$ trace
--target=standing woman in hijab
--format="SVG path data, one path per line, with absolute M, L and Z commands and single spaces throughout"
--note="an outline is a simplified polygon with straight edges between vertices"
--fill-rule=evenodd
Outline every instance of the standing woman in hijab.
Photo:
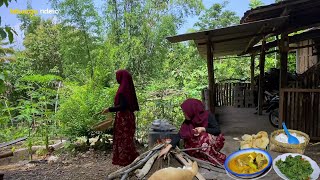
M 189 155 L 200 159 L 208 161 L 214 164 L 218 164 L 223 165 L 226 158 L 226 155 L 220 152 L 220 151 L 224 145 L 224 138 L 221 133 L 219 125 L 215 118 L 215 116 L 208 111 L 206 111 L 203 104 L 200 100 L 194 99 L 186 99 L 181 105 L 181 107 L 185 117 L 185 120 L 182 124 L 178 134 L 174 137 L 169 145 L 165 148 L 160 151 L 159 157 L 163 155 L 168 153 L 172 147 L 174 148 L 179 143 L 180 139 L 184 139 L 184 145 L 186 149 L 190 148 L 194 148 L 205 147 L 198 150 L 186 151 Z
M 138 104 L 135 90 L 131 74 L 125 70 L 118 70 L 116 73 L 116 80 L 120 85 L 116 94 L 114 102 L 114 107 L 111 107 L 104 110 L 103 113 L 116 112 L 115 122 L 114 123 L 113 146 L 113 153 L 112 164 L 116 165 L 125 166 L 132 163 L 134 159 L 138 157 L 139 154 L 136 149 L 134 141 L 134 136 L 136 127 L 134 111 L 139 111 L 139 107 Z

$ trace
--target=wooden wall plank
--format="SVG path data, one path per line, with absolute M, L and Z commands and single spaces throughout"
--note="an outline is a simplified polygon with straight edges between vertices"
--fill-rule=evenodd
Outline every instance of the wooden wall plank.
M 309 133 L 310 131 L 311 136 L 315 136 L 314 131 L 313 121 L 314 109 L 313 110 L 314 106 L 314 93 L 310 93 L 311 102 L 310 100 L 309 103 L 310 111 L 308 121 L 310 122 L 308 122 L 310 126 L 310 128 Z
M 220 87 L 221 91 L 221 96 L 222 106 L 225 106 L 224 101 L 224 94 L 223 83 Z
M 317 132 L 317 137 L 320 137 L 320 93 L 318 93 L 318 101 L 319 99 L 318 106 L 318 110 L 317 125 L 317 130 L 318 134 Z
M 290 105 L 291 107 L 290 110 L 291 108 L 290 112 L 291 110 L 290 117 L 290 124 L 292 129 L 294 129 L 294 104 L 295 92 L 292 92 L 291 95 L 291 104 Z
M 229 93 L 228 91 L 229 95 L 229 106 L 230 106 L 234 105 L 232 103 L 232 85 L 230 82 L 228 85 L 228 89 Z
M 298 128 L 297 123 L 297 119 L 298 105 L 297 106 L 298 93 L 294 93 L 294 102 L 293 107 L 294 105 L 293 120 L 293 128 L 296 129 Z
M 314 93 L 314 97 L 313 110 L 311 111 L 314 111 L 313 118 L 312 117 L 313 123 L 313 128 L 314 136 L 317 136 L 318 132 L 317 134 L 317 117 L 319 112 L 317 111 L 318 109 L 319 103 L 318 94 Z
M 217 99 L 219 103 L 219 106 L 223 106 L 221 105 L 220 94 L 221 93 L 219 87 L 220 89 L 220 84 L 217 84 L 217 88 L 216 86 L 218 93 L 217 91 L 218 99 Z
M 219 92 L 220 93 L 218 89 L 219 85 L 218 83 L 216 86 L 216 93 L 215 91 L 216 95 L 216 102 L 218 106 L 222 106 L 220 104 L 219 96 Z
M 303 125 L 302 118 L 304 109 L 303 108 L 303 95 L 302 93 L 298 93 L 299 95 L 299 114 L 298 118 L 299 116 L 298 123 L 298 127 L 297 129 L 301 131 L 302 131 L 302 123 Z
M 285 96 L 285 91 L 282 89 L 280 89 L 280 94 L 279 99 L 280 97 L 279 102 L 279 118 L 280 116 L 279 123 L 279 128 L 282 128 L 282 122 L 283 122 L 285 118 L 284 110 L 284 106 L 285 100 L 284 102 Z
M 308 93 L 311 92 L 320 93 L 320 89 L 302 89 L 288 88 L 282 88 L 283 91 L 288 92 L 304 92 Z
M 288 92 L 287 95 L 287 105 L 286 103 L 287 110 L 286 108 L 287 115 L 285 120 L 284 120 L 286 124 L 288 127 L 288 128 L 292 129 L 291 122 L 291 118 L 290 120 L 291 116 L 291 93 L 293 92 Z
M 223 86 L 223 98 L 224 106 L 226 106 L 226 92 L 225 85 L 227 84 L 223 84 L 222 88 Z

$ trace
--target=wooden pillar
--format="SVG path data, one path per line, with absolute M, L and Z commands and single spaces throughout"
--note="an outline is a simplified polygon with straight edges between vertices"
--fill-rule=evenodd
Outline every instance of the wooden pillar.
M 284 96 L 284 91 L 280 89 L 279 100 L 279 121 L 278 128 L 282 128 L 282 123 L 285 117 L 284 116 L 284 112 L 283 114 L 284 110 L 284 98 L 285 94 Z
M 279 46 L 280 54 L 280 76 L 279 89 L 280 93 L 279 100 L 280 100 L 279 115 L 280 120 L 279 123 L 279 128 L 283 127 L 282 126 L 282 122 L 285 122 L 284 111 L 284 94 L 282 90 L 281 92 L 281 88 L 286 88 L 288 84 L 287 80 L 288 62 L 288 56 L 289 46 L 288 42 L 289 42 L 288 38 L 288 34 L 283 33 L 282 35 L 281 33 L 281 38 Z
M 210 113 L 215 113 L 215 85 L 214 72 L 213 59 L 213 55 L 211 42 L 210 37 L 209 37 L 207 41 L 207 59 L 208 77 L 209 95 L 209 110 L 212 112 Z
M 264 99 L 264 74 L 265 58 L 265 45 L 266 43 L 265 38 L 262 42 L 260 57 L 259 70 L 260 70 L 259 79 L 259 87 L 258 104 L 258 114 L 261 115 L 262 115 L 262 110 Z
M 251 64 L 250 68 L 251 72 L 251 90 L 255 89 L 254 88 L 254 73 L 255 59 L 255 54 L 252 54 L 251 57 Z
M 286 34 L 281 34 L 281 38 L 279 47 L 280 53 L 280 81 L 279 88 L 283 88 L 287 87 L 287 78 L 288 54 L 289 48 L 288 39 L 288 35 Z

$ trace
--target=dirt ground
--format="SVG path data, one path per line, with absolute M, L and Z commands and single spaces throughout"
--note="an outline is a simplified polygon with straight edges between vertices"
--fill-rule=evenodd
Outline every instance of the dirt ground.
M 106 153 L 98 151 L 93 152 L 89 151 L 85 153 L 80 153 L 74 157 L 69 154 L 64 154 L 60 156 L 57 162 L 49 164 L 41 163 L 31 163 L 27 160 L 16 163 L 9 166 L 0 166 L 0 172 L 4 173 L 4 180 L 28 180 L 32 179 L 37 180 L 51 180 L 55 179 L 68 180 L 78 179 L 80 180 L 84 179 L 88 180 L 101 179 L 105 179 L 109 173 L 114 171 L 120 167 L 112 165 L 111 160 L 111 152 Z
M 21 161 L 16 163 L 12 163 L 8 165 L 0 165 L 0 173 L 4 173 L 4 180 L 27 180 L 31 179 L 38 180 L 90 180 L 105 179 L 111 173 L 122 167 L 112 165 L 111 161 L 112 157 L 111 148 L 107 152 L 97 151 L 87 151 L 73 156 L 66 152 L 60 153 L 58 160 L 54 163 L 48 164 L 41 163 L 35 164 L 28 161 Z M 219 119 L 221 124 L 221 128 L 225 135 L 226 141 L 225 147 L 221 151 L 227 155 L 235 151 L 239 148 L 239 142 L 234 138 L 240 138 L 242 134 L 249 133 L 247 134 L 255 133 L 261 130 L 265 130 L 269 133 L 273 131 L 274 129 L 268 121 L 266 115 L 262 116 L 253 115 L 254 111 L 253 109 L 236 108 L 217 110 L 220 112 Z M 320 144 L 315 145 L 309 145 L 306 150 L 305 154 L 320 164 Z M 222 180 L 231 179 L 224 173 L 216 173 L 212 175 L 212 179 Z M 264 180 L 276 180 L 280 179 L 272 169 L 266 177 L 262 178 Z M 150 174 L 159 168 L 168 167 L 165 163 L 155 162 Z M 139 152 L 141 153 L 146 151 L 146 147 L 139 146 Z M 270 152 L 274 159 L 280 153 Z M 171 161 L 171 165 L 178 166 L 180 164 L 175 161 Z
M 60 155 L 58 161 L 54 163 L 50 164 L 33 163 L 29 163 L 29 161 L 21 161 L 17 163 L 3 166 L 0 166 L 0 172 L 5 174 L 4 177 L 5 180 L 54 180 L 58 179 L 63 180 L 96 180 L 105 179 L 111 173 L 122 167 L 118 166 L 112 165 L 111 161 L 112 157 L 111 150 L 106 153 L 101 151 L 86 151 L 88 152 L 78 154 L 74 157 L 69 154 L 64 154 Z M 320 146 L 318 145 L 316 146 L 309 146 L 305 154 L 315 160 L 320 164 L 319 159 Z M 167 167 L 168 165 L 162 162 L 157 161 L 152 168 L 149 175 L 156 171 L 158 169 Z M 216 174 L 211 178 L 216 180 L 228 179 L 227 175 L 219 173 L 221 174 Z M 266 179 L 280 179 L 272 170 Z M 177 167 L 182 167 L 179 163 L 172 158 L 170 165 Z M 227 147 L 231 146 L 228 142 L 226 149 L 223 151 L 228 151 Z M 145 151 L 144 147 L 139 149 L 140 152 Z M 227 138 L 231 143 L 232 141 L 228 136 Z M 130 180 L 134 180 L 137 178 L 130 178 Z

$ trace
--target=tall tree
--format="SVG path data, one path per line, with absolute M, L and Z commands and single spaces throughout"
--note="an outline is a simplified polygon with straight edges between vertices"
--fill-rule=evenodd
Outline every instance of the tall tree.
M 8 75 L 7 63 L 11 61 L 15 60 L 15 58 L 14 56 L 10 56 L 15 52 L 11 47 L 3 47 L 8 45 L 8 42 L 4 42 L 3 40 L 1 41 L 0 42 L 0 93 L 2 93 L 5 91 L 6 87 L 6 83 Z
M 141 0 L 136 1 L 128 0 L 109 0 L 106 4 L 106 9 L 105 13 L 107 21 L 108 27 L 106 46 L 105 45 L 107 59 L 111 60 L 116 69 L 121 68 L 127 68 L 137 77 L 142 81 L 149 79 L 152 77 L 161 76 L 160 70 L 162 66 L 170 45 L 165 38 L 167 36 L 176 34 L 177 29 L 181 26 L 185 17 L 192 14 L 197 14 L 203 6 L 201 0 L 194 0 L 190 1 L 184 0 L 162 1 L 148 0 L 145 1 Z
M 50 20 L 43 20 L 36 28 L 33 33 L 27 34 L 24 41 L 24 45 L 26 48 L 25 52 L 27 57 L 32 61 L 32 67 L 36 73 L 42 74 L 46 74 L 50 72 L 54 73 L 58 75 L 63 76 L 63 67 L 62 60 L 60 52 L 60 45 L 58 41 L 57 42 L 57 37 L 59 37 L 60 31 L 61 26 L 55 24 Z
M 95 57 L 93 57 L 91 52 L 94 48 L 94 39 L 100 39 L 101 41 L 102 35 L 102 22 L 96 9 L 98 9 L 94 5 L 93 0 L 51 0 L 53 7 L 59 9 L 59 17 L 63 19 L 63 23 L 66 25 L 75 27 L 77 29 L 76 34 L 79 35 L 79 30 L 84 40 L 85 51 L 87 54 L 85 57 L 90 64 L 90 75 L 92 79 L 94 75 Z M 79 45 L 83 43 L 78 42 Z
M 6 47 L 4 46 L 8 46 L 9 43 L 2 40 L 1 42 L 0 40 L 0 61 L 1 63 L 7 61 L 15 60 L 16 59 L 12 56 L 7 56 L 10 55 L 14 54 L 15 51 L 14 50 L 12 47 Z
M 226 10 L 225 9 L 228 3 L 228 1 L 224 1 L 224 2 L 220 4 L 218 3 L 213 4 L 210 8 L 205 10 L 202 16 L 200 16 L 199 21 L 194 26 L 199 28 L 200 30 L 213 29 L 221 28 L 226 27 L 232 25 L 239 24 L 240 20 L 240 19 L 236 14 L 236 13 L 232 11 Z
M 0 40 L 4 39 L 8 37 L 10 43 L 14 42 L 13 41 L 13 34 L 17 34 L 16 35 L 18 34 L 9 26 L 2 27 L 1 24 L 1 15 L 0 18 Z M 0 7 L 4 5 L 7 7 L 8 7 L 9 3 L 10 2 L 13 0 L 0 0 Z
M 249 7 L 252 9 L 256 8 L 263 5 L 265 4 L 260 0 L 250 0 Z

